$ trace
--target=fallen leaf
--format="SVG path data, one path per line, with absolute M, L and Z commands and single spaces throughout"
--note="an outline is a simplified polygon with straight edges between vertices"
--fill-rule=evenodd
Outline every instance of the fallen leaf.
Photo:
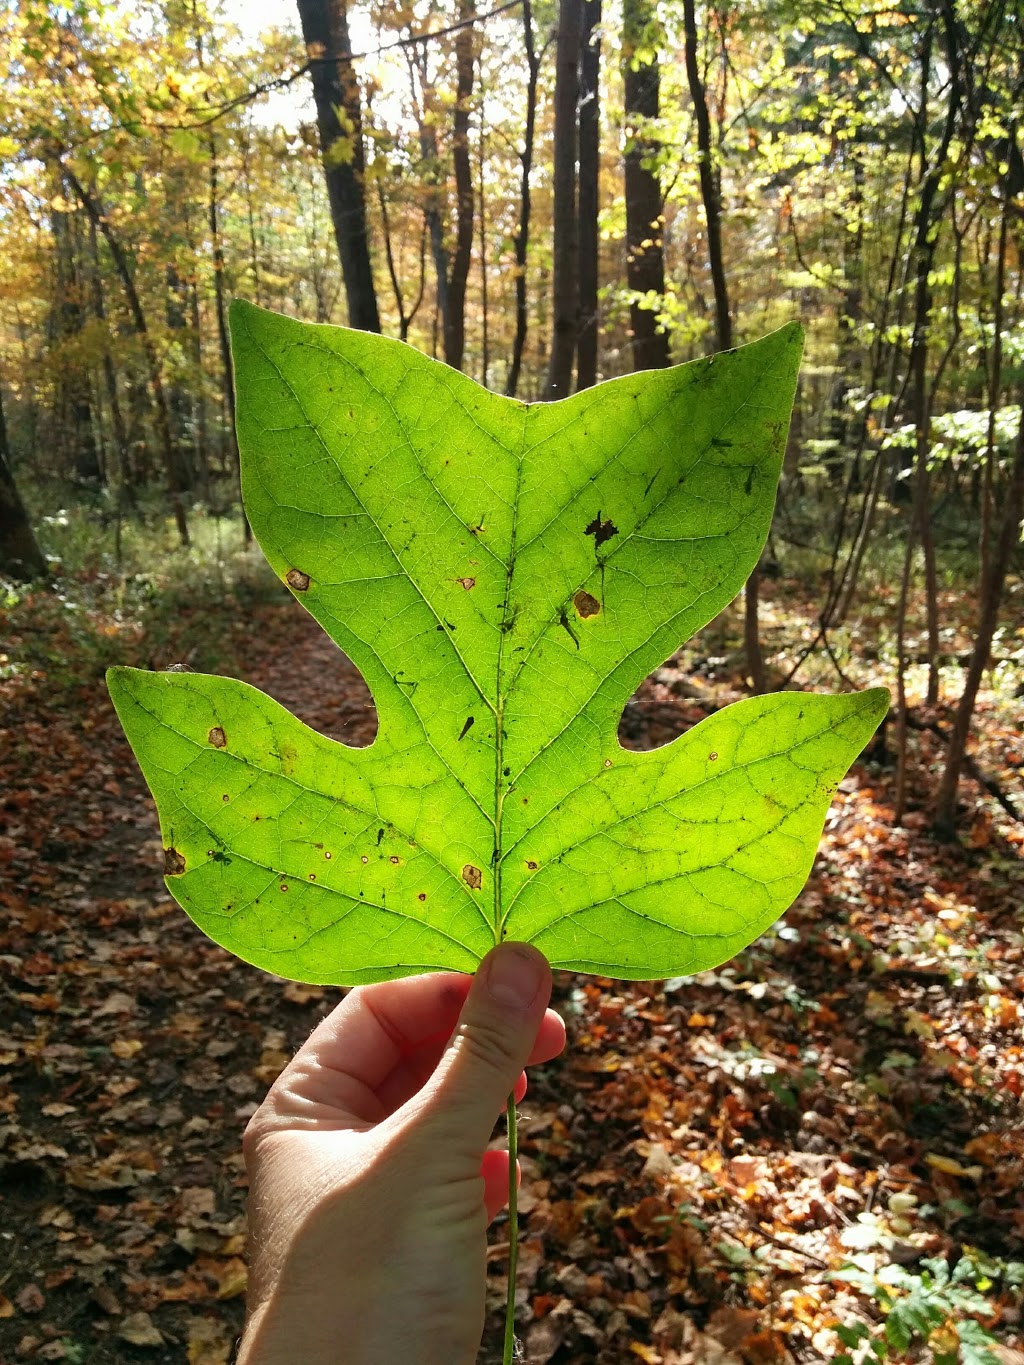
M 19 1309 L 26 1314 L 34 1315 L 42 1311 L 45 1305 L 45 1297 L 39 1287 L 35 1283 L 30 1283 L 22 1288 L 16 1295 L 16 1302 Z
M 118 1335 L 121 1339 L 135 1346 L 156 1348 L 164 1345 L 164 1337 L 155 1325 L 149 1314 L 144 1312 L 136 1312 L 126 1317 L 120 1325 Z

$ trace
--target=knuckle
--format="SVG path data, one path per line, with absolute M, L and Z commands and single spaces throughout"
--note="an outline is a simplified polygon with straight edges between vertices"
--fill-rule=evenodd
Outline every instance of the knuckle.
M 520 1066 L 505 1031 L 498 1022 L 484 1019 L 467 1024 L 460 1023 L 452 1043 L 456 1053 L 504 1078 L 514 1070 L 518 1073 Z

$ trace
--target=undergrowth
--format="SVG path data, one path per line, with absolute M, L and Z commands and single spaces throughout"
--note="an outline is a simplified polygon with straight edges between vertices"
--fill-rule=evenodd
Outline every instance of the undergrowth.
M 216 516 L 196 510 L 189 515 L 191 546 L 176 545 L 173 524 L 163 517 L 125 521 L 119 531 L 91 507 L 78 504 L 37 520 L 37 533 L 50 568 L 50 580 L 26 585 L 0 579 L 0 682 L 31 683 L 35 691 L 59 695 L 96 682 L 111 664 L 144 663 L 157 668 L 180 664 L 199 670 L 230 666 L 235 638 L 246 633 L 246 605 L 279 599 L 285 594 L 255 545 L 246 546 L 239 516 Z

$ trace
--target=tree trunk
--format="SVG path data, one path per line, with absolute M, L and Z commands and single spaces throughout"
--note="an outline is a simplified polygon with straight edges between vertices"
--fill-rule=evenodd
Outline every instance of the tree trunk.
M 435 272 L 435 312 L 432 354 L 437 357 L 437 331 L 440 331 L 443 349 L 447 347 L 450 326 L 449 281 L 450 262 L 446 242 L 443 212 L 445 185 L 436 131 L 439 110 L 436 90 L 429 80 L 426 53 L 420 49 L 414 54 L 407 49 L 410 92 L 416 117 L 424 186 L 424 214 Z
M 334 231 L 345 285 L 349 326 L 377 334 L 381 330 L 370 255 L 364 189 L 364 157 L 360 95 L 352 60 L 345 0 L 298 0 L 298 9 L 311 72 L 322 156 Z
M 198 484 L 204 497 L 209 496 L 209 484 L 202 476 L 202 453 L 197 449 L 192 421 L 192 404 L 183 375 L 173 366 L 166 389 L 176 472 L 175 479 L 178 486 L 184 488 Z M 194 350 L 195 336 L 190 336 L 187 320 L 188 286 L 172 260 L 164 271 L 165 297 L 164 320 L 168 336 L 174 339 L 171 350 L 185 355 Z
M 208 221 L 211 239 L 216 316 L 221 357 L 225 404 L 229 430 L 229 442 L 239 493 L 239 509 L 242 520 L 244 544 L 249 545 L 252 539 L 252 532 L 241 498 L 241 478 L 240 461 L 235 428 L 235 393 L 224 284 L 224 255 L 220 230 L 217 143 L 212 131 L 208 138 L 209 173 Z
M 505 387 L 506 396 L 514 397 L 517 391 L 528 327 L 527 282 L 527 265 L 531 207 L 531 191 L 530 182 L 534 148 L 539 61 L 535 48 L 531 5 L 530 0 L 522 0 L 524 44 L 528 74 L 523 152 L 521 156 L 521 177 L 519 221 L 514 240 L 516 321 L 512 355 Z
M 983 590 L 988 579 L 991 565 L 991 531 L 994 513 L 993 486 L 994 472 L 997 460 L 996 439 L 996 416 L 1002 382 L 1003 298 L 1005 287 L 1008 212 L 1005 203 L 1001 214 L 994 296 L 993 327 L 993 341 L 988 393 L 988 416 L 985 451 L 982 470 L 981 506 L 979 544 L 979 585 Z
M 105 239 L 124 289 L 135 329 L 145 356 L 153 396 L 157 429 L 171 504 L 182 545 L 187 546 L 190 540 L 181 487 L 178 481 L 171 429 L 170 415 L 157 352 L 148 329 L 141 303 L 127 259 L 100 206 L 71 169 L 64 164 L 62 174 L 83 205 L 91 221 Z
M 957 786 L 965 755 L 977 694 L 986 668 L 997 623 L 1006 576 L 1018 537 L 1021 518 L 1024 513 L 1024 390 L 1021 394 L 1022 412 L 1013 462 L 1003 502 L 1003 516 L 998 536 L 991 548 L 989 570 L 981 598 L 977 631 L 963 691 L 957 709 L 947 749 L 945 763 L 936 799 L 933 820 L 935 831 L 943 837 L 952 837 L 955 831 Z
M 722 249 L 720 177 L 712 149 L 710 120 L 705 88 L 699 69 L 694 0 L 683 0 L 685 43 L 685 62 L 697 132 L 700 186 L 706 221 L 709 261 L 714 293 L 716 326 L 716 344 L 718 351 L 732 348 L 732 321 Z
M 657 303 L 665 293 L 663 200 L 658 174 L 643 164 L 655 154 L 659 145 L 643 122 L 659 118 L 660 74 L 657 57 L 648 62 L 637 56 L 654 21 L 653 0 L 623 0 L 622 56 L 626 147 L 624 161 L 624 178 L 626 219 L 627 281 L 630 292 L 643 297 L 631 304 L 633 370 L 665 367 L 670 361 L 668 336 L 657 327 Z
M 14 482 L 9 462 L 9 453 L 1 390 L 0 392 L 0 573 L 19 581 L 28 581 L 48 575 L 47 565 L 37 542 L 25 508 Z
M 480 286 L 481 311 L 481 385 L 488 387 L 490 366 L 489 325 L 488 248 L 485 189 L 487 152 L 485 119 L 482 110 L 479 125 L 478 167 L 479 177 L 479 216 Z M 483 87 L 483 66 L 481 60 L 480 71 L 480 83 Z
M 465 298 L 472 256 L 474 224 L 474 197 L 469 143 L 470 109 L 474 79 L 474 29 L 468 25 L 458 31 L 455 38 L 455 51 L 457 80 L 452 153 L 456 193 L 456 237 L 448 283 L 448 310 L 445 322 L 445 361 L 456 369 L 463 369 L 465 346 Z M 459 0 L 459 21 L 466 21 L 473 13 L 471 0 Z
M 545 395 L 548 400 L 563 398 L 570 393 L 579 322 L 578 253 L 576 208 L 576 163 L 578 143 L 577 116 L 579 92 L 579 61 L 582 0 L 560 0 L 556 58 L 556 79 L 554 101 L 554 142 L 552 235 L 552 292 L 553 328 Z
M 931 33 L 925 39 L 921 57 L 921 103 L 917 124 L 922 175 L 919 202 L 915 217 L 915 237 L 913 255 L 915 284 L 913 329 L 909 362 L 912 398 L 911 414 L 916 433 L 915 477 L 913 512 L 924 556 L 929 668 L 926 702 L 933 704 L 938 700 L 938 669 L 939 633 L 935 552 L 931 521 L 930 475 L 928 465 L 930 450 L 930 398 L 928 390 L 927 371 L 932 293 L 931 276 L 938 239 L 937 226 L 944 204 L 936 205 L 942 178 L 947 172 L 946 161 L 956 126 L 960 98 L 954 68 L 949 90 L 946 115 L 940 144 L 929 158 L 926 145 L 928 121 L 927 96 L 931 66 Z
M 722 242 L 722 218 L 720 176 L 714 157 L 706 89 L 700 72 L 694 0 L 683 0 L 685 62 L 697 133 L 699 176 L 707 233 L 708 253 L 715 303 L 715 347 L 717 351 L 730 350 L 733 345 L 732 319 Z M 759 562 L 754 568 L 746 584 L 744 594 L 744 635 L 747 670 L 752 694 L 761 696 L 767 689 L 767 677 L 759 631 L 759 601 L 761 570 Z
M 598 232 L 600 148 L 599 133 L 599 93 L 601 0 L 584 0 L 580 73 L 579 136 L 579 192 L 578 215 L 579 249 L 579 295 L 580 317 L 577 362 L 577 392 L 596 384 L 599 334 L 598 327 L 599 241 Z
M 105 385 L 113 430 L 117 476 L 118 532 L 126 503 L 136 507 L 135 490 L 131 479 L 128 435 L 120 402 L 116 374 L 111 353 L 95 224 L 90 221 L 90 241 L 93 311 L 97 320 L 103 326 L 102 365 Z
M 61 354 L 56 379 L 58 410 L 62 436 L 67 445 L 66 469 L 72 478 L 91 483 L 100 483 L 102 476 L 94 430 L 88 371 L 74 348 L 83 326 L 83 296 L 82 265 L 76 249 L 78 233 L 73 231 L 76 214 L 69 213 L 65 207 L 53 207 L 50 217 L 54 242 L 55 294 L 53 302 L 53 334 L 58 347 L 71 349 Z

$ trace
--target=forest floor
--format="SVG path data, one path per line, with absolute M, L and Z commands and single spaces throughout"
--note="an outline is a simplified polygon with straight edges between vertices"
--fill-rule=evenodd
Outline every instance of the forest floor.
M 961 844 L 935 843 L 922 805 L 940 743 L 928 729 L 914 731 L 914 778 L 922 802 L 894 829 L 891 766 L 877 742 L 840 787 L 810 884 L 784 922 L 729 965 L 687 980 L 628 984 L 562 975 L 555 991 L 571 1035 L 565 1056 L 535 1074 L 522 1109 L 521 1328 L 530 1365 L 641 1361 L 656 1365 L 763 1365 L 833 1361 L 846 1342 L 885 1341 L 878 1358 L 943 1362 L 960 1360 L 1020 1362 L 1024 1246 L 1023 827 L 968 780 Z M 0 675 L 0 1361 L 227 1363 L 242 1322 L 246 1273 L 241 1128 L 286 1059 L 338 997 L 338 991 L 283 983 L 233 959 L 201 936 L 165 892 L 156 814 L 97 674 L 102 655 L 165 667 L 205 606 L 182 606 L 155 644 L 116 612 L 96 616 L 84 677 L 72 665 L 83 646 L 79 619 L 21 604 L 9 657 L 29 657 L 24 631 L 46 630 L 47 658 Z M 198 658 L 260 685 L 324 733 L 366 743 L 375 723 L 363 682 L 305 614 L 274 596 L 202 624 L 210 646 Z M 623 718 L 623 740 L 636 748 L 661 744 L 739 693 L 739 677 L 708 632 L 644 687 Z M 982 698 L 975 752 L 1019 805 L 1024 743 L 1001 704 Z M 502 1219 L 492 1228 L 490 1322 L 482 1360 L 497 1361 L 508 1230 Z M 770 598 L 765 621 L 791 623 L 800 605 Z M 983 1330 L 1003 1343 L 988 1355 Z

